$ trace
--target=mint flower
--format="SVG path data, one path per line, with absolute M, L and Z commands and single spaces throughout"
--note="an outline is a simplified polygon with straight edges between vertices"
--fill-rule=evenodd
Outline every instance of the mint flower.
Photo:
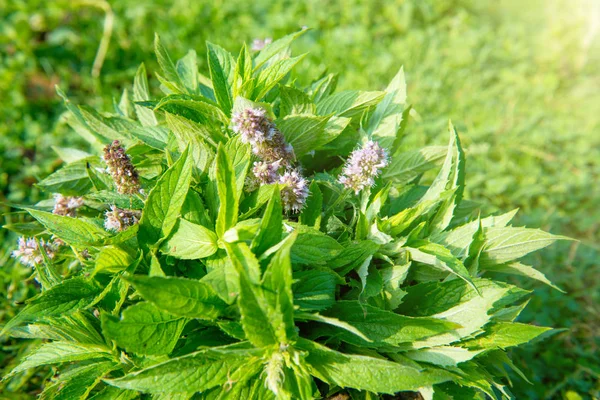
M 139 176 L 129 157 L 125 152 L 119 141 L 115 140 L 104 148 L 103 160 L 106 162 L 108 171 L 111 175 L 117 187 L 118 192 L 122 194 L 134 194 L 140 191 L 140 187 Z
M 339 178 L 339 182 L 343 184 L 348 189 L 352 189 L 357 194 L 363 189 L 374 186 L 374 179 L 384 167 L 388 166 L 388 158 L 387 151 L 379 146 L 379 144 L 373 141 L 369 141 L 361 148 L 353 151 L 347 161 Z
M 42 264 L 44 259 L 40 247 L 43 249 L 49 259 L 55 258 L 56 246 L 50 243 L 46 243 L 43 239 L 38 242 L 33 238 L 28 238 L 20 237 L 18 240 L 18 249 L 12 252 L 12 257 L 16 258 L 23 264 L 32 267 Z
M 76 210 L 83 205 L 83 197 L 76 197 L 64 196 L 59 194 L 55 196 L 55 204 L 53 210 L 53 214 L 64 216 L 75 217 L 77 212 Z
M 286 212 L 299 212 L 304 206 L 309 193 L 308 182 L 297 170 L 292 170 L 284 173 L 279 179 L 279 183 L 282 184 L 281 195 L 282 204 Z
M 105 213 L 105 219 L 104 226 L 106 230 L 111 231 L 118 232 L 122 231 L 135 224 L 139 221 L 141 214 L 138 210 L 131 210 L 121 209 L 113 205 L 110 210 Z
M 234 132 L 239 134 L 243 142 L 251 144 L 254 154 L 263 161 L 271 163 L 278 161 L 285 166 L 290 166 L 292 162 L 295 158 L 292 146 L 288 144 L 280 131 L 275 126 L 272 121 L 268 118 L 264 109 L 256 108 L 248 108 L 240 112 L 234 113 L 232 117 L 232 128 Z
M 233 132 L 240 134 L 242 141 L 254 145 L 261 143 L 268 139 L 273 132 L 272 123 L 266 115 L 266 111 L 264 109 L 256 108 L 247 108 L 241 112 L 235 113 L 232 116 Z
M 261 159 L 269 163 L 280 162 L 283 166 L 290 167 L 295 157 L 293 147 L 286 142 L 284 136 L 276 129 L 273 130 L 268 140 L 258 144 L 253 148 L 253 152 Z
M 254 51 L 259 51 L 263 49 L 267 45 L 271 43 L 272 43 L 272 38 L 268 37 L 264 39 L 255 38 L 253 41 L 251 48 Z

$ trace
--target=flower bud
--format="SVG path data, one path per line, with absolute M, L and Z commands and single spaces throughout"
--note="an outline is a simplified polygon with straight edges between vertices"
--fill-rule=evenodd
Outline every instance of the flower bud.
M 131 210 L 121 209 L 115 206 L 111 206 L 111 210 L 107 211 L 105 214 L 105 219 L 104 226 L 106 230 L 118 232 L 122 231 L 135 224 L 138 223 L 139 219 L 141 215 L 140 211 L 135 210 Z
M 64 216 L 75 217 L 77 212 L 76 210 L 83 205 L 83 197 L 74 197 L 64 196 L 59 194 L 55 196 L 55 203 L 53 211 L 53 214 Z
M 339 182 L 343 184 L 346 188 L 351 189 L 357 194 L 363 189 L 374 185 L 374 179 L 379 173 L 381 169 L 388 165 L 388 158 L 386 150 L 380 147 L 379 144 L 373 141 L 369 141 L 361 148 L 353 151 L 347 161 L 339 178 Z
M 117 187 L 118 192 L 122 194 L 134 194 L 140 191 L 140 187 L 139 176 L 129 157 L 125 152 L 119 141 L 115 140 L 112 144 L 105 146 L 103 158 L 107 165 L 108 172 L 110 173 Z
M 18 249 L 12 252 L 12 257 L 16 258 L 23 264 L 32 267 L 43 264 L 44 259 L 42 253 L 41 247 L 49 259 L 53 259 L 55 256 L 56 248 L 54 244 L 45 242 L 44 240 L 40 240 L 39 243 L 33 238 L 28 238 L 20 237 L 18 240 Z
M 279 179 L 279 183 L 282 184 L 281 195 L 282 204 L 286 212 L 299 212 L 304 206 L 309 193 L 308 182 L 297 170 L 292 170 L 284 173 Z

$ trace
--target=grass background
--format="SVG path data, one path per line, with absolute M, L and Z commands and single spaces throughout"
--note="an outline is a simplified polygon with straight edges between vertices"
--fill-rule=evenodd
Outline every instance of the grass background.
M 467 197 L 489 205 L 488 211 L 521 209 L 516 223 L 574 237 L 578 242 L 560 243 L 528 259 L 567 293 L 525 281 L 520 284 L 536 291 L 520 321 L 567 328 L 550 339 L 513 351 L 514 362 L 525 371 L 533 386 L 515 377 L 513 390 L 518 399 L 564 398 L 570 400 L 600 398 L 600 95 L 600 3 L 596 0 L 486 0 L 396 0 L 222 1 L 163 0 L 155 1 L 35 0 L 0 0 L 0 202 L 33 203 L 49 196 L 35 188 L 34 184 L 61 164 L 51 146 L 84 146 L 60 118 L 64 109 L 53 87 L 58 83 L 74 101 L 109 111 L 122 89 L 131 84 L 137 66 L 144 60 L 149 71 L 158 70 L 152 49 L 154 32 L 158 32 L 174 58 L 183 56 L 190 47 L 198 52 L 201 71 L 206 71 L 204 42 L 208 40 L 234 51 L 256 38 L 279 37 L 307 25 L 311 30 L 294 45 L 295 54 L 310 52 L 294 73 L 299 83 L 306 83 L 324 71 L 339 73 L 339 88 L 382 89 L 403 64 L 407 76 L 409 100 L 421 117 L 409 125 L 406 147 L 446 143 L 445 125 L 450 117 L 459 130 L 467 152 Z M 28 269 L 15 264 L 9 255 L 16 239 L 4 230 L 0 256 L 0 324 L 14 314 L 16 304 L 34 293 Z M 22 392 L 25 399 L 34 394 L 43 376 L 37 375 L 0 384 L 0 392 Z M 94 60 L 103 34 L 106 15 L 114 16 L 108 49 L 99 76 L 93 76 Z M 1 343 L 0 368 L 9 368 L 15 353 L 27 351 L 28 344 L 9 340 Z M 6 216 L 4 224 L 20 217 Z

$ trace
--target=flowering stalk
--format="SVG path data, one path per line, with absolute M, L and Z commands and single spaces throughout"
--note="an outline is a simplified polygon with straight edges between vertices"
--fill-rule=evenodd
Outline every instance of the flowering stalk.
M 292 146 L 288 144 L 280 131 L 275 126 L 272 121 L 268 118 L 264 109 L 256 108 L 248 108 L 240 112 L 234 113 L 232 117 L 233 131 L 239 134 L 243 142 L 251 144 L 254 153 L 263 161 L 272 163 L 277 161 L 284 166 L 290 166 L 295 158 Z
M 309 193 L 308 182 L 297 170 L 286 171 L 279 179 L 279 183 L 282 185 L 281 194 L 281 198 L 283 207 L 286 212 L 299 212 L 304 206 Z
M 379 146 L 379 144 L 373 141 L 369 141 L 361 148 L 353 151 L 347 161 L 339 178 L 339 182 L 343 184 L 347 189 L 351 189 L 357 194 L 363 189 L 372 187 L 374 184 L 374 178 L 379 174 L 382 169 L 388 165 L 388 158 L 387 151 Z
M 287 212 L 299 212 L 305 204 L 308 193 L 308 185 L 306 180 L 297 169 L 291 169 L 295 158 L 293 147 L 287 143 L 283 135 L 268 117 L 264 109 L 256 108 L 248 108 L 232 116 L 233 131 L 240 135 L 242 142 L 252 144 L 253 153 L 261 160 L 254 163 L 251 173 L 246 180 L 246 190 L 253 191 L 262 185 L 278 182 L 282 184 L 281 194 L 282 198 L 282 204 Z M 282 168 L 287 169 L 283 174 L 279 174 Z
M 56 247 L 53 243 L 46 243 L 43 239 L 38 242 L 35 238 L 28 238 L 20 237 L 18 240 L 18 249 L 12 252 L 12 257 L 16 258 L 24 265 L 34 267 L 43 263 L 44 259 L 42 252 L 43 250 L 49 259 L 53 259 L 55 257 Z
M 59 194 L 55 196 L 55 204 L 53 210 L 53 214 L 64 216 L 75 217 L 77 213 L 77 209 L 83 205 L 83 197 L 76 197 L 64 196 Z
M 106 162 L 108 171 L 111 175 L 117 187 L 118 192 L 122 194 L 134 194 L 139 192 L 141 187 L 139 180 L 139 176 L 129 157 L 117 139 L 104 148 L 103 160 Z
M 141 215 L 140 211 L 132 210 L 121 209 L 113 205 L 110 210 L 105 212 L 105 219 L 104 226 L 106 230 L 118 232 L 122 231 L 135 224 L 139 221 Z

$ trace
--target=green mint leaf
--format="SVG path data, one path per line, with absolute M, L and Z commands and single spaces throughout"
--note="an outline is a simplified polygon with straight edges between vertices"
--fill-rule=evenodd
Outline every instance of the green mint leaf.
M 215 233 L 201 225 L 196 224 L 189 222 L 184 219 L 180 219 L 178 224 L 174 230 L 172 235 L 164 242 L 161 248 L 162 252 L 180 259 L 193 260 L 208 257 L 214 254 L 218 249 L 217 243 L 218 239 Z
M 255 254 L 259 255 L 269 248 L 280 242 L 281 240 L 283 230 L 282 207 L 280 194 L 279 190 L 275 189 L 271 198 L 266 208 L 258 231 L 252 242 L 252 248 Z
M 214 151 L 220 138 L 212 133 L 216 132 L 188 119 L 172 114 L 166 113 L 165 118 L 167 125 L 174 134 L 178 148 L 182 153 L 189 146 L 190 151 L 196 168 L 203 173 L 207 173 L 214 158 Z
M 277 126 L 284 136 L 287 142 L 293 146 L 295 155 L 301 157 L 308 153 L 317 149 L 333 140 L 335 136 L 329 134 L 325 129 L 329 120 L 329 116 L 301 115 L 290 115 L 276 121 Z
M 150 94 L 145 65 L 142 63 L 138 69 L 134 78 L 133 93 L 133 100 L 136 102 L 146 101 L 150 100 Z M 137 104 L 135 104 L 135 109 L 138 119 L 143 126 L 156 126 L 158 123 L 153 111 Z
M 30 354 L 16 367 L 11 371 L 9 375 L 13 375 L 31 368 L 46 365 L 70 362 L 103 358 L 112 359 L 112 354 L 109 348 L 104 346 L 89 344 L 83 344 L 55 341 L 44 344 Z
M 304 57 L 304 55 L 296 57 L 278 60 L 260 70 L 254 84 L 254 89 L 251 98 L 251 100 L 259 101 L 285 77 L 286 77 L 296 64 L 297 65 Z
M 517 346 L 531 341 L 537 337 L 553 330 L 552 328 L 536 326 L 527 324 L 511 322 L 498 322 L 486 327 L 484 333 L 476 338 L 463 342 L 461 345 L 470 349 L 492 349 L 497 348 L 504 349 L 510 347 Z
M 218 212 L 216 222 L 216 232 L 218 237 L 221 238 L 225 232 L 236 224 L 238 215 L 238 202 L 236 176 L 231 162 L 223 146 L 219 145 L 215 162 L 215 175 L 219 204 Z
M 380 92 L 376 91 L 370 92 L 351 90 L 336 93 L 317 102 L 317 110 L 320 115 L 327 115 L 334 114 L 341 117 L 351 118 L 360 114 L 366 109 L 379 103 L 385 97 L 385 92 Z
M 151 303 L 142 302 L 131 306 L 124 310 L 120 318 L 104 313 L 101 318 L 103 332 L 106 337 L 115 341 L 121 347 L 131 352 L 147 355 L 169 354 L 175 346 L 187 321 L 182 317 L 178 317 L 159 309 Z
M 220 316 L 226 307 L 226 305 L 217 295 L 210 285 L 204 282 L 190 279 L 173 277 L 147 276 L 136 275 L 125 278 L 139 293 L 144 299 L 152 303 L 160 309 L 178 316 L 211 320 L 215 319 Z
M 155 33 L 154 47 L 158 63 L 163 71 L 165 78 L 173 85 L 175 85 L 178 90 L 176 91 L 185 91 L 185 86 L 180 77 L 174 64 L 169 55 L 167 51 L 162 44 L 159 36 Z
M 101 228 L 97 225 L 82 219 L 74 218 L 66 216 L 62 216 L 42 211 L 31 209 L 26 210 L 50 232 L 66 242 L 75 246 L 84 246 L 89 245 L 98 244 L 104 239 L 109 235 Z
M 423 339 L 449 332 L 459 327 L 457 324 L 440 319 L 428 318 L 417 318 L 400 315 L 354 301 L 339 301 L 323 313 L 327 316 L 333 317 L 354 327 L 365 336 L 369 338 L 369 342 L 374 342 L 374 346 L 385 344 L 395 346 L 407 344 Z M 368 345 L 354 335 L 350 335 L 345 332 L 339 332 L 339 338 L 358 345 Z
M 192 165 L 188 150 L 186 150 L 177 161 L 161 176 L 156 184 L 149 194 L 142 214 L 138 236 L 139 243 L 152 247 L 157 246 L 161 240 L 165 238 L 170 234 L 176 223 L 187 194 L 192 175 Z
M 95 387 L 101 382 L 102 378 L 113 370 L 117 368 L 115 362 L 107 361 L 95 361 L 88 363 L 82 363 L 63 370 L 54 383 L 46 386 L 40 396 L 42 398 L 51 398 L 54 400 L 66 400 L 86 398 Z M 113 397 L 111 400 L 126 400 Z
M 267 301 L 275 311 L 271 318 L 277 320 L 276 328 L 278 337 L 280 342 L 287 343 L 296 339 L 298 335 L 295 329 L 294 318 L 294 309 L 292 289 L 292 267 L 290 255 L 292 246 L 297 237 L 295 233 L 293 233 L 284 239 L 278 250 L 273 256 L 267 267 L 262 280 L 263 292 Z
M 439 369 L 421 370 L 383 359 L 360 355 L 351 355 L 338 352 L 313 342 L 302 340 L 302 348 L 309 352 L 306 360 L 311 374 L 324 381 L 342 387 L 379 393 L 393 394 L 399 391 L 413 391 L 423 387 L 451 380 L 453 375 L 448 372 Z
M 185 88 L 188 93 L 194 94 L 198 92 L 199 81 L 198 80 L 198 73 L 197 56 L 195 50 L 189 50 L 187 54 L 176 62 L 176 72 Z
M 418 348 L 447 345 L 481 333 L 483 328 L 491 319 L 490 311 L 502 301 L 509 301 L 521 295 L 523 291 L 506 284 L 475 278 L 474 283 L 481 294 L 479 294 L 466 283 L 460 280 L 453 280 L 440 283 L 436 282 L 424 283 L 406 288 L 407 294 L 398 308 L 399 312 L 405 313 L 409 315 L 428 316 L 443 319 L 460 325 L 460 327 L 449 333 L 436 336 L 418 342 L 414 342 L 413 347 Z
M 245 245 L 238 243 L 233 244 L 225 243 L 227 252 L 237 273 L 239 281 L 239 294 L 237 303 L 240 310 L 242 327 L 250 343 L 257 347 L 263 347 L 273 345 L 279 342 L 275 324 L 272 307 L 268 302 L 262 288 L 255 275 L 254 268 L 249 271 L 245 265 L 247 262 L 241 255 L 239 247 Z M 259 266 L 257 261 L 253 261 L 251 265 Z
M 139 371 L 131 372 L 121 378 L 111 379 L 105 379 L 105 382 L 116 387 L 150 393 L 156 393 L 172 395 L 179 393 L 203 392 L 214 387 L 242 380 L 256 374 L 261 363 L 260 352 L 247 350 L 226 350 L 210 349 L 212 350 L 201 351 L 166 361 Z
M 292 224 L 292 228 L 298 232 L 298 237 L 294 243 L 291 253 L 292 262 L 302 264 L 324 264 L 339 255 L 343 248 L 336 240 L 313 228 L 297 224 Z
M 485 266 L 485 270 L 492 272 L 498 272 L 506 274 L 523 276 L 531 278 L 539 281 L 563 293 L 567 293 L 561 289 L 557 286 L 552 283 L 542 272 L 537 270 L 530 266 L 523 264 L 519 262 L 511 262 L 507 264 L 494 265 L 490 264 Z
M 239 135 L 230 139 L 225 146 L 225 151 L 235 174 L 236 184 L 236 196 L 238 202 L 242 194 L 251 157 L 251 145 L 242 142 Z
M 24 321 L 37 319 L 42 317 L 67 315 L 77 310 L 90 306 L 102 292 L 103 288 L 99 286 L 96 282 L 80 277 L 76 277 L 65 281 L 56 285 L 29 301 L 23 310 L 12 319 L 4 326 L 0 335 L 10 330 L 11 328 Z
M 417 150 L 398 153 L 393 155 L 390 163 L 382 173 L 382 178 L 391 180 L 397 184 L 405 184 L 413 180 L 425 172 L 435 167 L 436 163 L 444 158 L 447 153 L 447 148 L 442 146 L 430 146 Z
M 98 158 L 93 156 L 81 159 L 66 165 L 62 168 L 48 176 L 36 185 L 46 191 L 56 193 L 60 193 L 66 195 L 76 196 L 86 194 L 92 187 L 92 183 L 88 175 L 87 166 L 99 167 L 100 165 Z
M 225 50 L 220 46 L 207 42 L 208 58 L 208 64 L 211 78 L 216 99 L 225 114 L 230 115 L 233 104 L 232 90 L 232 86 L 234 79 L 234 75 L 235 61 L 230 53 Z
M 481 350 L 471 350 L 460 347 L 446 346 L 437 347 L 429 348 L 406 352 L 405 355 L 411 359 L 417 361 L 437 365 L 444 367 L 452 366 L 455 367 L 459 364 L 471 360 L 482 352 Z
M 272 42 L 264 47 L 256 56 L 254 60 L 255 70 L 260 69 L 265 64 L 274 60 L 278 59 L 281 55 L 286 53 L 289 47 L 294 40 L 306 32 L 308 30 L 304 29 L 297 32 L 290 34 Z
M 537 229 L 533 229 L 516 227 L 493 227 L 485 230 L 486 243 L 480 259 L 480 266 L 482 267 L 497 264 L 503 264 L 520 258 L 530 253 L 548 246 L 559 240 L 571 240 L 563 236 L 557 236 Z
M 299 217 L 299 222 L 304 225 L 319 229 L 322 217 L 323 199 L 323 195 L 317 182 L 313 180 L 310 185 L 309 189 L 310 193 L 305 205 Z
M 316 107 L 308 95 L 302 91 L 293 87 L 287 86 L 280 86 L 279 91 L 281 99 L 280 111 L 280 115 L 285 116 L 296 114 L 305 114 L 314 115 L 316 112 Z
M 464 265 L 460 260 L 453 256 L 451 252 L 446 247 L 433 243 L 421 240 L 419 240 L 409 245 L 413 247 L 408 248 L 409 253 L 412 260 L 429 265 L 441 271 L 446 271 L 455 275 L 464 280 L 477 290 L 473 283 L 468 271 Z
M 294 282 L 293 286 L 294 304 L 302 310 L 313 310 L 317 311 L 326 309 L 334 303 L 335 299 L 335 292 L 337 279 L 336 274 L 331 271 L 310 269 L 311 270 L 293 272 Z

